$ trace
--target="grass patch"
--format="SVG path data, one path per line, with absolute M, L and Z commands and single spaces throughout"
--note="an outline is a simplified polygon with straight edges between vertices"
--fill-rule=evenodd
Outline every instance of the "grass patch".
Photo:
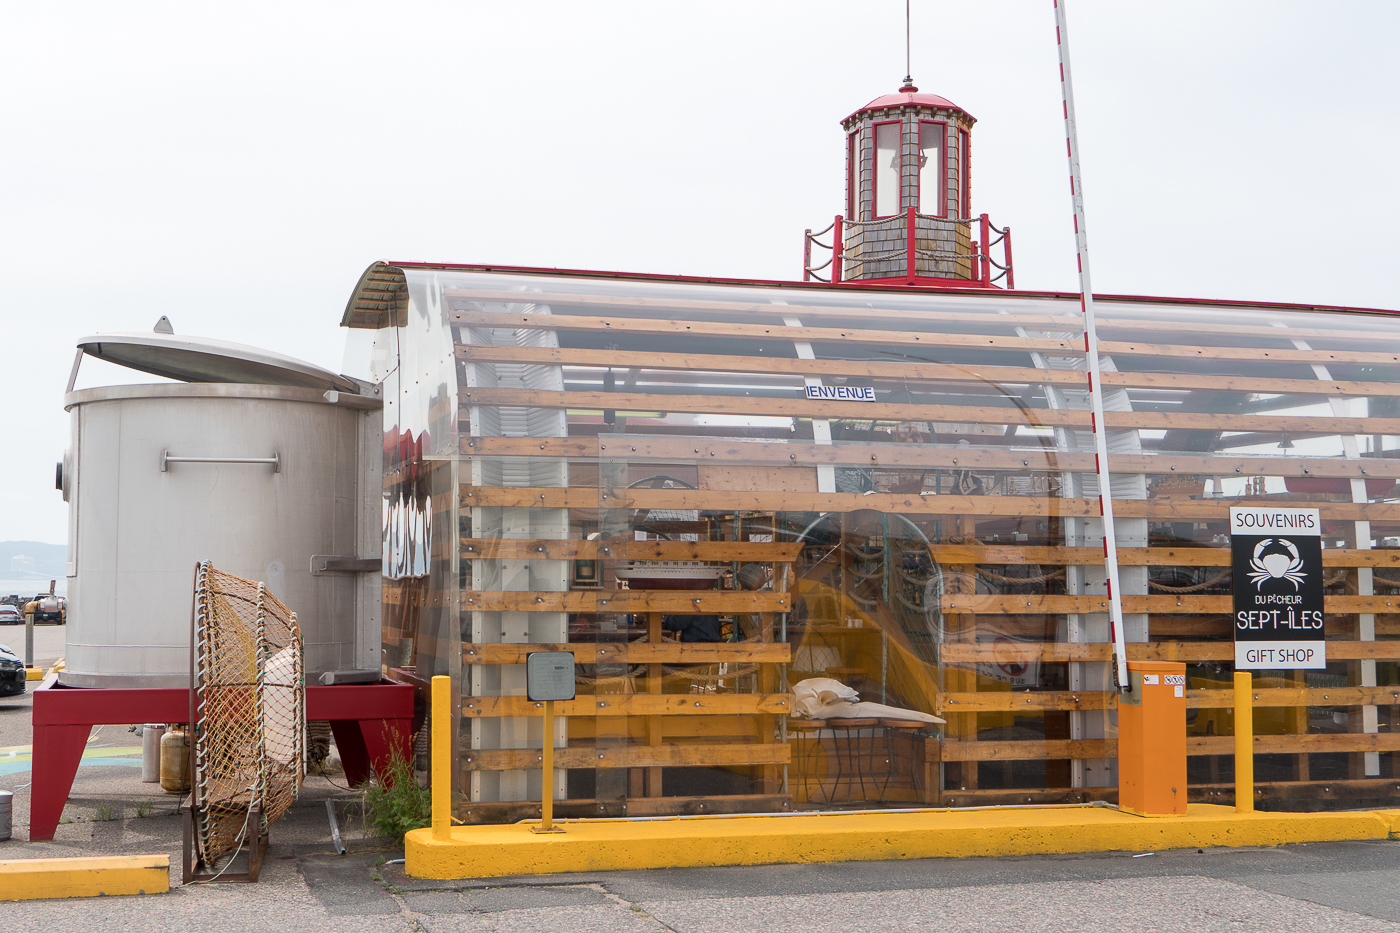
M 401 840 L 406 832 L 431 825 L 431 792 L 419 786 L 412 767 L 404 755 L 396 748 L 391 753 L 385 774 L 376 776 L 376 780 L 360 785 L 367 831 L 371 828 L 378 835 Z

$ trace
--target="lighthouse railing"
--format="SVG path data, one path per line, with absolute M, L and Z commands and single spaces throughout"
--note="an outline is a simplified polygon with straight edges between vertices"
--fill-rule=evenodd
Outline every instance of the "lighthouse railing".
M 819 231 L 804 230 L 803 280 L 837 284 L 844 279 L 888 282 L 895 279 L 903 279 L 911 285 L 921 278 L 950 278 L 943 276 L 920 276 L 916 271 L 919 260 L 934 262 L 968 261 L 968 275 L 956 277 L 976 286 L 1015 289 L 1010 227 L 995 227 L 987 214 L 964 218 L 950 218 L 920 214 L 908 207 L 902 214 L 863 221 L 850 220 L 838 215 L 831 225 Z M 969 245 L 968 251 L 919 248 L 918 243 L 920 220 L 966 226 Z M 864 245 L 855 253 L 846 247 L 848 238 L 863 234 L 869 229 L 886 229 L 893 224 L 903 225 L 903 243 L 884 237 L 881 242 L 899 244 L 877 249 Z M 878 263 L 898 263 L 902 258 L 903 271 L 882 270 L 878 273 L 866 273 L 865 267 Z M 829 252 L 825 261 L 814 265 L 814 247 Z M 1001 246 L 999 262 L 994 256 L 993 247 Z M 832 233 L 830 243 L 819 238 Z M 820 272 L 830 269 L 825 276 Z

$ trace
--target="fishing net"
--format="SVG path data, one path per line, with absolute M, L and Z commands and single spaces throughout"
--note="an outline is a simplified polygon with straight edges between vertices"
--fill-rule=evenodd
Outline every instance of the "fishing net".
M 304 776 L 305 724 L 302 641 L 295 616 L 261 583 L 222 573 L 205 561 L 198 566 L 195 593 L 194 669 L 193 809 L 195 816 L 195 841 L 199 857 L 207 866 L 256 839 L 296 800 Z

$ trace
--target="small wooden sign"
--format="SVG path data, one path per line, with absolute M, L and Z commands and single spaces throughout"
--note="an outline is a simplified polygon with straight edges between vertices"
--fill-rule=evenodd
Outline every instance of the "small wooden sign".
M 575 658 L 571 652 L 533 652 L 527 655 L 527 694 L 530 701 L 567 701 L 575 698 Z

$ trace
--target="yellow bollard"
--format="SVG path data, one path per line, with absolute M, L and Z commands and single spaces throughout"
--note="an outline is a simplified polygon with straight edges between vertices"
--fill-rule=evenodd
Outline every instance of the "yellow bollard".
M 1234 675 L 1235 796 L 1237 813 L 1249 813 L 1254 811 L 1254 786 L 1252 673 L 1237 671 Z
M 433 840 L 446 841 L 450 839 L 451 827 L 451 737 L 452 732 L 451 689 L 451 677 L 437 674 L 431 680 L 431 720 L 432 834 Z

